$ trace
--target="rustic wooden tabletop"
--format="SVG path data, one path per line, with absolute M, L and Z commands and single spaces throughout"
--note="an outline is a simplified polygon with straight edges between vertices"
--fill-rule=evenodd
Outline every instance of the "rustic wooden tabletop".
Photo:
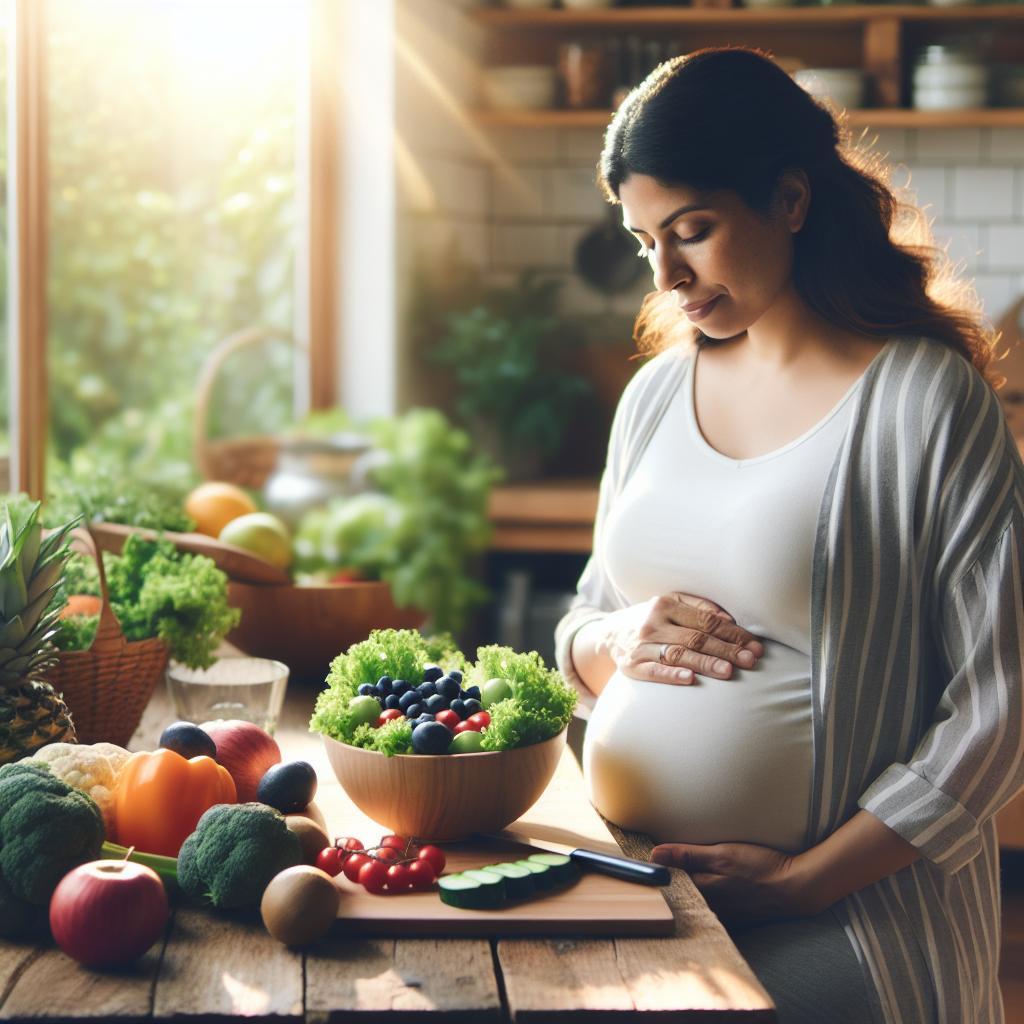
M 671 886 L 663 890 L 676 922 L 674 936 L 661 938 L 377 938 L 346 936 L 341 921 L 328 938 L 300 953 L 274 941 L 258 921 L 178 906 L 163 939 L 131 969 L 97 973 L 81 967 L 55 948 L 0 942 L 0 1020 L 63 1021 L 198 1020 L 398 1022 L 589 1022 L 625 1022 L 657 1015 L 658 1020 L 733 1022 L 775 1021 L 771 1001 L 686 874 L 675 870 Z M 277 737 L 287 759 L 305 759 L 317 768 L 320 784 L 316 800 L 330 824 L 347 800 L 334 779 L 319 739 L 307 731 L 315 690 L 292 686 Z M 163 728 L 174 717 L 163 689 L 159 689 L 132 741 L 132 749 L 153 749 Z M 626 855 L 647 859 L 650 840 L 613 829 L 613 834 Z

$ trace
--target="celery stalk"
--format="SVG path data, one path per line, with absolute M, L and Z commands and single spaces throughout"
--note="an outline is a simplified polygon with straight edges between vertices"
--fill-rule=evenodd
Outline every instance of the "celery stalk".
M 129 848 L 110 842 L 104 842 L 101 849 L 101 857 L 106 859 L 129 860 L 148 866 L 157 873 L 167 885 L 177 885 L 177 859 L 161 855 L 142 852 L 133 849 L 129 856 Z

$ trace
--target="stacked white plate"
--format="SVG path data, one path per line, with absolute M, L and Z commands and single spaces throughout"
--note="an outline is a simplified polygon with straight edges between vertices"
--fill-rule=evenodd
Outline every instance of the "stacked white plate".
M 813 96 L 820 99 L 828 99 L 841 108 L 849 109 L 863 107 L 865 97 L 865 77 L 863 71 L 856 69 L 830 68 L 803 68 L 794 72 L 792 76 L 797 83 Z
M 924 49 L 913 70 L 912 106 L 917 110 L 949 110 L 982 108 L 988 104 L 990 70 L 975 54 L 950 46 L 932 45 Z

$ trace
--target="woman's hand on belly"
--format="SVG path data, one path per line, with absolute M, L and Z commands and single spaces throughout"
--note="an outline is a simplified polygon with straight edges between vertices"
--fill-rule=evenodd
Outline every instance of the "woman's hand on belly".
M 763 644 L 752 634 L 737 625 L 732 617 L 714 602 L 694 595 L 673 592 L 611 613 L 601 620 L 603 652 L 612 659 L 618 671 L 631 678 L 675 685 L 693 683 L 695 673 L 729 679 L 733 665 L 750 669 L 764 653 Z

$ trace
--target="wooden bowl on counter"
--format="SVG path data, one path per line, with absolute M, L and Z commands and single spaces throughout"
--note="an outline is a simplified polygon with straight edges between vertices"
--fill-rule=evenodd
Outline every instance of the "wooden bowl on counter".
M 332 769 L 346 794 L 365 815 L 397 834 L 438 841 L 454 841 L 478 833 L 498 832 L 524 814 L 539 798 L 552 779 L 566 743 L 567 729 L 543 742 L 509 750 L 452 755 L 399 755 L 388 757 L 376 751 L 355 747 L 324 736 L 323 740 Z
M 281 661 L 288 665 L 294 679 L 324 681 L 332 660 L 354 643 L 364 640 L 372 630 L 383 628 L 417 628 L 425 622 L 426 614 L 415 609 L 400 609 L 394 604 L 389 585 L 383 581 L 301 586 L 256 584 L 232 579 L 229 584 L 229 603 L 242 611 L 240 623 L 228 636 L 228 640 L 247 654 Z

